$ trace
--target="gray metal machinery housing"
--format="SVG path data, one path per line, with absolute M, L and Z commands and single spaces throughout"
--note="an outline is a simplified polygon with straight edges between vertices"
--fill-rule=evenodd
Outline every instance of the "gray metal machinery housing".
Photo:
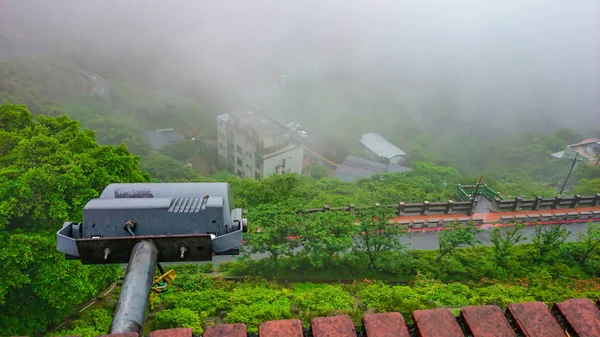
M 235 208 L 228 183 L 137 183 L 133 184 L 110 184 L 102 193 L 99 198 L 89 201 L 84 208 L 83 223 L 67 222 L 57 233 L 57 250 L 65 254 L 67 259 L 78 259 L 85 264 L 129 263 L 126 272 L 110 333 L 139 332 L 144 323 L 145 313 L 156 267 L 164 273 L 159 262 L 192 261 L 211 261 L 213 255 L 237 255 L 242 244 L 242 232 L 247 231 L 247 222 L 242 216 L 242 209 Z
M 246 227 L 246 220 L 242 216 L 242 209 L 235 208 L 229 184 L 225 183 L 135 183 L 133 184 L 110 184 L 102 193 L 99 198 L 89 201 L 84 208 L 83 223 L 67 222 L 57 234 L 57 250 L 64 253 L 71 259 L 79 259 L 85 264 L 116 263 L 127 263 L 134 245 L 141 240 L 152 240 L 159 250 L 158 262 L 191 261 L 211 261 L 213 254 L 232 255 L 237 254 L 242 243 L 242 232 Z M 132 221 L 134 237 L 123 226 L 128 221 Z

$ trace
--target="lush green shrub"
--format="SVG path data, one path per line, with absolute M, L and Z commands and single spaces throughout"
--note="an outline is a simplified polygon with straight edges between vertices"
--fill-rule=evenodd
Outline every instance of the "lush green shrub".
M 274 289 L 263 287 L 257 287 L 256 285 L 246 284 L 234 289 L 230 296 L 230 302 L 232 306 L 243 305 L 247 305 L 258 302 L 263 302 L 267 303 L 274 302 L 283 297 L 289 297 L 291 294 L 291 290 L 283 288 L 279 289 L 275 288 Z
M 212 288 L 214 283 L 216 279 L 201 273 L 197 271 L 199 269 L 196 267 L 195 269 L 196 271 L 192 273 L 185 272 L 181 273 L 176 269 L 176 277 L 173 283 L 174 287 L 180 290 L 192 292 Z
M 481 288 L 475 288 L 473 291 L 474 295 L 471 299 L 471 305 L 481 305 L 494 304 L 503 307 L 511 303 L 535 301 L 534 297 L 530 295 L 528 289 L 524 287 L 506 285 L 504 284 L 497 284 Z
M 222 310 L 226 310 L 229 306 L 229 294 L 226 290 L 208 289 L 203 291 L 185 292 L 177 292 L 167 293 L 160 296 L 160 303 L 167 308 L 186 308 L 194 311 L 198 313 L 204 312 L 208 316 L 215 316 Z
M 431 300 L 427 299 L 425 295 L 417 293 L 412 287 L 404 286 L 397 286 L 393 287 L 382 283 L 377 283 L 366 287 L 359 292 L 358 297 L 368 308 L 372 308 L 379 312 L 400 312 L 410 322 L 413 310 L 419 310 L 435 308 L 436 304 Z
M 259 324 L 265 321 L 287 319 L 293 318 L 293 315 L 291 311 L 291 303 L 290 299 L 286 297 L 282 297 L 271 301 L 261 301 L 244 304 L 239 304 L 233 305 L 231 311 L 228 312 L 224 320 L 229 323 L 245 323 L 249 332 L 257 332 Z
M 214 267 L 213 263 L 209 262 L 207 262 L 198 265 L 198 269 L 200 273 L 210 274 L 211 273 L 214 271 Z
M 292 292 L 288 289 L 269 287 L 263 282 L 263 286 L 250 284 L 245 284 L 233 291 L 230 297 L 230 310 L 225 318 L 226 322 L 234 323 L 241 322 L 245 323 L 248 327 L 248 331 L 252 332 L 256 332 L 259 324 L 264 321 L 292 318 L 290 297 Z
M 62 329 L 50 335 L 52 336 L 69 336 L 92 337 L 108 334 L 109 332 L 113 316 L 112 312 L 104 308 L 93 309 L 85 311 L 80 317 L 72 322 L 70 329 Z
M 227 272 L 238 265 L 239 265 L 239 262 L 235 261 L 227 261 L 220 263 L 217 267 L 217 271 L 221 273 Z
M 181 308 L 168 309 L 158 312 L 152 321 L 152 329 L 186 328 L 191 328 L 194 334 L 200 334 L 204 331 L 202 327 L 203 319 L 207 317 L 202 313 L 200 314 L 188 308 L 180 307 Z
M 340 286 L 328 285 L 323 285 L 313 289 L 304 291 L 295 297 L 295 303 L 299 310 L 302 318 L 305 322 L 310 322 L 314 317 L 327 316 L 335 312 L 339 312 L 352 315 L 354 311 L 354 306 L 355 302 L 353 297 Z

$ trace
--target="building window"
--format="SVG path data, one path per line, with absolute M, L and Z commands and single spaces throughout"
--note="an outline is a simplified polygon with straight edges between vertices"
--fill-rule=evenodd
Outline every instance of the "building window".
M 242 149 L 239 145 L 236 145 L 236 150 L 240 155 L 243 154 Z
M 240 167 L 243 167 L 242 160 L 239 158 L 238 157 L 236 161 L 237 163 Z
M 260 172 L 255 172 L 255 179 L 260 180 L 261 178 Z

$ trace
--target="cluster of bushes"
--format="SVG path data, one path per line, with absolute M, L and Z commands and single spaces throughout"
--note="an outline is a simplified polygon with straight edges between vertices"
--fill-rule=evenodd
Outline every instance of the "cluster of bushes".
M 153 329 L 184 327 L 192 328 L 195 334 L 202 333 L 204 326 L 225 323 L 246 323 L 250 332 L 256 332 L 259 324 L 263 321 L 298 318 L 307 326 L 313 318 L 337 314 L 349 314 L 358 325 L 364 312 L 401 312 L 410 324 L 413 310 L 441 307 L 458 308 L 469 305 L 495 304 L 503 307 L 511 303 L 529 301 L 559 302 L 569 298 L 584 297 L 596 300 L 600 284 L 598 280 L 575 281 L 567 279 L 553 279 L 549 274 L 542 271 L 525 278 L 504 282 L 486 280 L 466 283 L 443 283 L 430 275 L 420 274 L 410 283 L 399 285 L 391 285 L 381 281 L 362 280 L 351 283 L 320 284 L 316 283 L 284 283 L 270 282 L 263 279 L 251 279 L 243 281 L 229 281 L 216 277 L 204 276 L 195 289 L 181 288 L 175 280 L 173 291 L 160 296 L 154 311 L 150 316 L 148 324 Z
M 572 298 L 588 298 L 596 300 L 600 289 L 600 281 L 596 279 L 576 280 L 565 278 L 554 279 L 548 273 L 541 271 L 524 278 L 514 278 L 507 282 L 493 281 L 484 279 L 477 282 L 459 283 L 444 283 L 426 274 L 420 274 L 407 284 L 391 285 L 381 281 L 366 280 L 331 284 L 300 282 L 296 283 L 280 283 L 258 278 L 241 281 L 233 281 L 214 276 L 197 273 L 195 266 L 175 266 L 178 276 L 169 292 L 160 295 L 155 302 L 155 310 L 150 312 L 144 330 L 189 327 L 195 335 L 201 334 L 205 326 L 226 323 L 245 323 L 250 332 L 256 332 L 259 324 L 263 321 L 298 318 L 307 326 L 313 318 L 337 314 L 346 314 L 351 316 L 358 326 L 364 312 L 400 312 L 411 325 L 411 315 L 414 310 L 448 307 L 456 309 L 469 305 L 496 304 L 502 308 L 511 303 L 530 301 L 542 301 L 549 304 Z M 108 332 L 112 317 L 111 312 L 105 308 L 96 308 L 85 312 L 66 329 L 55 332 L 53 336 L 75 335 L 83 337 L 94 337 Z M 188 279 L 196 279 L 194 287 Z
M 587 232 L 581 233 L 576 241 L 566 242 L 568 234 L 565 226 L 537 227 L 529 243 L 524 243 L 523 227 L 518 225 L 503 229 L 495 228 L 491 233 L 491 247 L 479 245 L 476 238 L 477 230 L 474 226 L 460 226 L 440 233 L 440 249 L 432 251 L 410 250 L 399 244 L 400 230 L 384 221 L 362 219 L 363 223 L 354 225 L 343 221 L 334 223 L 351 228 L 329 228 L 327 236 L 314 228 L 325 227 L 324 217 L 340 220 L 348 215 L 342 213 L 301 218 L 303 222 L 293 227 L 292 215 L 280 215 L 282 222 L 270 229 L 262 228 L 252 233 L 247 247 L 252 251 L 263 249 L 270 256 L 260 260 L 242 259 L 219 264 L 219 274 L 245 276 L 243 280 L 226 280 L 213 274 L 213 263 L 174 266 L 177 276 L 169 292 L 161 294 L 155 302 L 155 309 L 149 313 L 145 330 L 188 327 L 196 334 L 201 334 L 205 326 L 224 323 L 245 323 L 252 333 L 262 321 L 298 318 L 308 325 L 313 317 L 337 314 L 348 314 L 359 324 L 363 313 L 367 311 L 385 312 L 394 311 L 401 312 L 410 324 L 413 310 L 441 307 L 458 308 L 469 305 L 495 304 L 503 307 L 510 303 L 528 301 L 558 302 L 569 298 L 580 297 L 596 299 L 600 290 L 600 282 L 596 277 L 600 259 L 597 252 L 600 247 L 600 224 L 589 223 Z M 103 308 L 88 313 L 71 323 L 68 330 L 59 331 L 56 335 L 94 336 L 108 332 L 110 322 Z M 287 282 L 301 279 L 336 280 L 330 284 L 305 282 Z M 307 231 L 311 228 L 316 232 L 293 232 L 292 228 Z M 289 236 L 294 234 L 305 234 L 291 241 Z M 279 281 L 267 281 L 274 276 Z M 385 212 L 375 208 L 373 212 Z
M 538 226 L 530 237 L 525 236 L 522 224 L 489 229 L 489 245 L 481 245 L 482 230 L 472 225 L 454 225 L 451 229 L 438 232 L 438 249 L 430 251 L 411 250 L 401 239 L 410 234 L 385 220 L 393 216 L 393 211 L 381 207 L 355 214 L 344 212 L 331 212 L 300 215 L 266 212 L 255 219 L 257 228 L 249 235 L 245 248 L 249 256 L 256 253 L 265 254 L 266 258 L 258 260 L 244 258 L 218 266 L 220 271 L 239 276 L 248 275 L 270 277 L 292 280 L 321 280 L 325 279 L 344 280 L 355 277 L 403 281 L 410 280 L 420 272 L 430 273 L 444 282 L 461 282 L 476 281 L 485 277 L 500 280 L 507 280 L 511 277 L 526 277 L 533 273 L 544 271 L 553 276 L 567 275 L 579 278 L 595 276 L 600 265 L 600 224 L 588 224 L 587 231 L 580 233 L 574 241 L 567 241 L 570 234 L 564 225 Z
M 587 231 L 571 242 L 566 241 L 568 234 L 565 226 L 537 227 L 529 243 L 524 243 L 523 227 L 518 225 L 502 229 L 496 228 L 490 233 L 491 245 L 486 247 L 478 244 L 476 237 L 477 229 L 471 226 L 458 226 L 452 231 L 440 232 L 440 248 L 436 251 L 410 250 L 398 244 L 399 230 L 383 221 L 362 219 L 364 224 L 349 226 L 364 233 L 350 240 L 350 249 L 343 244 L 342 229 L 330 228 L 327 235 L 318 239 L 319 231 L 305 238 L 289 239 L 290 228 L 310 228 L 323 223 L 309 217 L 300 224 L 288 227 L 279 224 L 271 230 L 266 228 L 251 234 L 250 249 L 271 245 L 268 258 L 257 260 L 243 259 L 218 265 L 219 274 L 244 275 L 242 280 L 227 280 L 212 274 L 213 264 L 175 266 L 177 276 L 169 292 L 160 295 L 148 317 L 145 329 L 188 327 L 199 335 L 207 325 L 227 323 L 245 323 L 252 333 L 262 321 L 298 318 L 307 326 L 314 317 L 338 314 L 349 314 L 358 325 L 364 312 L 401 312 L 410 324 L 413 310 L 446 307 L 458 310 L 461 306 L 493 304 L 503 307 L 510 303 L 529 301 L 542 301 L 548 304 L 578 297 L 597 299 L 600 288 L 600 280 L 596 278 L 599 265 L 600 225 L 589 223 Z M 98 330 L 98 321 L 84 316 L 73 323 L 71 330 L 60 331 L 85 337 L 107 328 Z M 322 281 L 325 276 L 332 283 L 287 282 L 296 279 L 313 279 Z M 267 281 L 272 277 L 278 277 L 278 281 Z M 381 249 L 369 251 L 366 246 Z M 341 275 L 352 275 L 350 279 Z
M 103 335 L 108 333 L 112 322 L 113 315 L 112 310 L 103 307 L 99 307 L 84 311 L 84 312 L 75 320 L 70 323 L 70 328 L 57 331 L 50 334 L 50 336 L 69 336 L 92 337 Z

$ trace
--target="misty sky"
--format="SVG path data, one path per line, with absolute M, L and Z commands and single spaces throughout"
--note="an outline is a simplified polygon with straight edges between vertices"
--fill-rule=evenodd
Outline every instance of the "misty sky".
M 466 116 L 504 115 L 512 119 L 527 113 L 544 114 L 550 118 L 573 116 L 559 121 L 569 126 L 600 126 L 600 2 L 596 0 L 445 0 L 385 1 L 331 0 L 322 1 L 262 0 L 231 1 L 185 0 L 168 1 L 148 0 L 0 0 L 0 34 L 48 40 L 69 39 L 98 52 L 128 58 L 153 60 L 148 70 L 160 84 L 175 80 L 177 76 L 196 78 L 211 84 L 231 97 L 237 97 L 252 103 L 285 74 L 293 81 L 318 81 L 332 73 L 343 73 L 344 82 L 353 81 L 368 83 L 402 100 L 404 108 L 414 109 L 442 91 L 457 112 Z

